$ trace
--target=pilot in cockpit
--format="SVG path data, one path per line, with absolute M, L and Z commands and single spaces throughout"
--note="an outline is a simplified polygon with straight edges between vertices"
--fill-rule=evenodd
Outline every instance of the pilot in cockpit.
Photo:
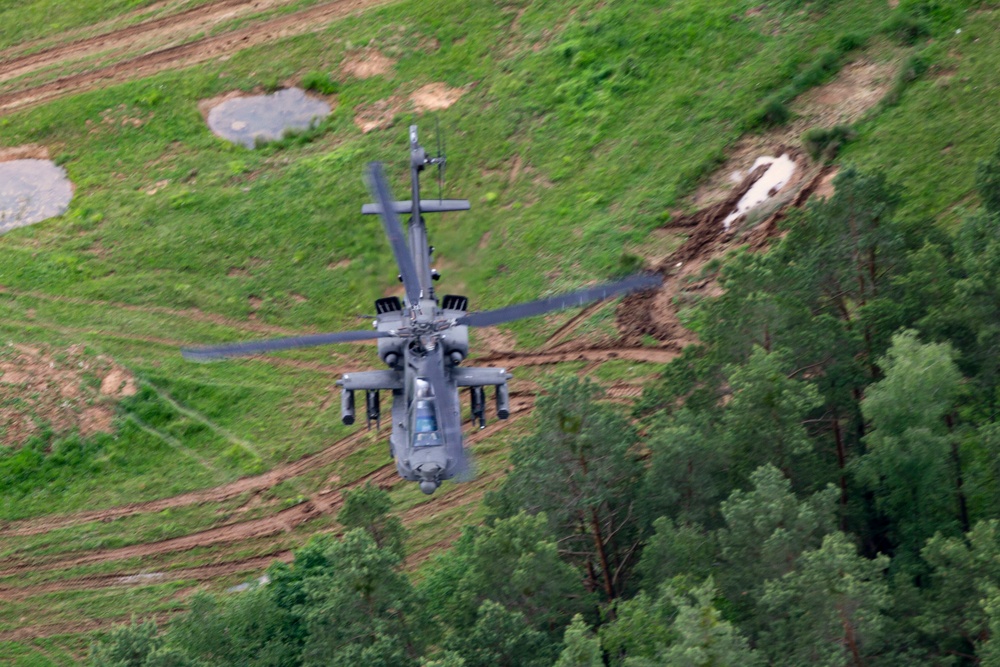
M 443 444 L 439 435 L 434 398 L 430 385 L 425 379 L 417 378 L 415 382 L 415 398 L 412 405 L 412 418 L 414 438 L 413 445 L 418 447 L 439 445 Z

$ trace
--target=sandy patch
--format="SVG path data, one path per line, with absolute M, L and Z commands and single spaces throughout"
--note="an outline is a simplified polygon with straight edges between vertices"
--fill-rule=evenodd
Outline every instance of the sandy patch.
M 792 124 L 799 127 L 803 121 L 808 123 L 808 127 L 820 126 L 824 127 L 855 122 L 878 103 L 888 91 L 892 83 L 895 68 L 893 63 L 859 60 L 844 66 L 836 78 L 828 83 L 805 92 L 796 99 L 791 106 L 792 112 L 803 117 Z
M 804 167 L 809 167 L 810 161 L 799 148 L 802 134 L 813 127 L 829 128 L 839 124 L 850 124 L 858 121 L 881 100 L 891 87 L 897 63 L 891 62 L 878 62 L 862 59 L 844 66 L 832 81 L 807 91 L 789 105 L 796 118 L 787 124 L 768 132 L 743 137 L 729 150 L 726 162 L 702 183 L 689 200 L 687 210 L 699 209 L 725 200 L 746 175 L 753 164 L 761 156 L 776 156 L 791 151 L 796 154 L 796 161 Z
M 356 108 L 354 122 L 364 134 L 377 129 L 385 129 L 392 126 L 397 115 L 403 111 L 404 104 L 402 99 L 398 97 L 391 97 L 387 99 L 377 101 L 369 105 L 361 105 Z
M 134 378 L 128 372 L 121 368 L 115 368 L 103 378 L 100 388 L 100 393 L 104 395 L 117 397 L 130 396 L 134 395 L 137 391 Z
M 384 55 L 374 48 L 367 48 L 347 53 L 339 68 L 343 74 L 360 79 L 364 79 L 389 74 L 395 64 L 395 60 Z
M 98 432 L 111 432 L 113 427 L 114 405 L 118 399 L 135 394 L 137 389 L 134 377 L 125 369 L 116 365 L 106 357 L 86 355 L 84 345 L 76 345 L 64 350 L 49 352 L 25 346 L 9 345 L 0 349 L 0 444 L 17 447 L 32 436 L 50 429 L 59 436 L 75 431 L 85 436 Z
M 833 181 L 839 173 L 839 169 L 832 169 L 821 177 L 812 193 L 816 198 L 826 199 L 833 195 L 834 191 Z
M 429 111 L 445 109 L 452 105 L 464 94 L 465 90 L 461 88 L 449 88 L 445 83 L 432 83 L 422 87 L 413 93 L 410 98 L 417 111 Z
M 21 146 L 0 148 L 0 162 L 28 159 L 45 160 L 51 159 L 47 148 L 36 144 L 26 144 Z

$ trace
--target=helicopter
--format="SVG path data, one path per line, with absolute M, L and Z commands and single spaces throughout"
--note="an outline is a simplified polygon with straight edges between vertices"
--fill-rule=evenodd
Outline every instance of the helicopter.
M 659 286 L 663 278 L 657 274 L 641 273 L 616 281 L 564 294 L 487 311 L 469 312 L 467 296 L 447 294 L 438 300 L 433 284 L 442 276 L 432 267 L 434 247 L 429 245 L 423 214 L 470 210 L 467 199 L 420 199 L 420 174 L 429 166 L 438 166 L 439 187 L 446 160 L 441 150 L 433 157 L 419 144 L 416 125 L 409 127 L 411 200 L 393 201 L 381 162 L 369 163 L 365 180 L 376 203 L 362 205 L 362 215 L 379 215 L 397 263 L 405 297 L 390 296 L 375 300 L 376 313 L 372 329 L 317 334 L 181 350 L 185 358 L 199 362 L 321 345 L 377 339 L 378 354 L 388 369 L 345 373 L 337 383 L 341 388 L 341 419 L 346 426 L 356 422 L 355 393 L 365 391 L 365 411 L 369 428 L 374 420 L 377 428 L 381 417 L 380 392 L 392 392 L 390 450 L 401 478 L 416 482 L 425 494 L 433 494 L 444 479 L 468 480 L 474 475 L 470 456 L 463 444 L 459 390 L 469 389 L 472 419 L 482 428 L 486 425 L 486 387 L 493 387 L 497 418 L 504 420 L 511 414 L 508 381 L 514 377 L 503 368 L 461 366 L 469 351 L 469 327 L 491 326 Z M 408 236 L 404 234 L 400 215 L 409 215 Z

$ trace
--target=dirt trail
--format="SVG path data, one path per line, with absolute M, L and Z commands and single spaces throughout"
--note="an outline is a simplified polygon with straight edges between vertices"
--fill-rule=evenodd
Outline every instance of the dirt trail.
M 11 112 L 46 102 L 61 96 L 149 76 L 162 71 L 190 66 L 261 44 L 296 35 L 324 29 L 328 22 L 392 1 L 388 0 L 334 0 L 288 15 L 265 20 L 248 27 L 186 43 L 169 46 L 90 71 L 67 75 L 50 82 L 0 94 L 0 112 Z M 77 57 L 70 52 L 58 62 L 64 63 Z M 103 38 L 110 39 L 117 33 L 111 33 Z
M 276 335 L 303 335 L 317 332 L 291 329 L 244 320 L 239 320 L 204 312 L 194 308 L 182 310 L 156 306 L 142 306 L 110 301 L 78 298 L 25 290 L 19 290 L 0 285 L 0 294 L 51 302 L 108 309 L 171 316 L 256 333 Z
M 688 232 L 687 241 L 655 265 L 654 269 L 665 276 L 664 288 L 626 296 L 616 309 L 616 324 L 624 344 L 638 345 L 646 335 L 670 343 L 676 352 L 694 341 L 693 334 L 682 326 L 678 318 L 676 298 L 682 295 L 711 294 L 716 287 L 713 279 L 703 277 L 703 270 L 711 260 L 719 258 L 736 245 L 745 244 L 756 250 L 763 248 L 778 231 L 777 223 L 793 208 L 801 206 L 823 181 L 829 169 L 812 166 L 773 203 L 774 210 L 762 220 L 751 225 L 741 218 L 728 229 L 724 228 L 723 221 L 763 172 L 764 166 L 751 171 L 725 199 L 689 215 L 680 216 L 667 226 Z M 799 156 L 800 169 L 808 166 L 804 158 Z
M 97 619 L 68 623 L 59 623 L 30 626 L 0 632 L 0 642 L 15 641 L 21 641 L 54 636 L 89 633 L 130 623 L 132 616 Z M 143 621 L 152 619 L 159 625 L 163 624 L 176 614 L 186 610 L 182 606 L 172 611 L 155 613 L 143 617 Z
M 94 521 L 105 522 L 140 513 L 156 513 L 166 509 L 198 504 L 223 502 L 249 492 L 259 492 L 269 489 L 286 480 L 300 476 L 308 471 L 331 463 L 345 456 L 368 434 L 364 431 L 360 431 L 336 442 L 320 452 L 303 457 L 294 462 L 279 466 L 263 474 L 239 479 L 228 484 L 161 499 L 98 510 L 53 516 L 41 517 L 8 523 L 0 528 L 0 535 L 26 536 L 44 533 L 57 529 Z
M 263 518 L 231 523 L 167 540 L 75 554 L 60 554 L 52 558 L 33 559 L 29 563 L 14 557 L 0 561 L 9 567 L 0 571 L 0 577 L 8 577 L 27 572 L 40 572 L 66 569 L 98 563 L 184 551 L 204 546 L 257 539 L 291 531 L 300 525 L 318 516 L 332 514 L 341 508 L 343 491 L 370 482 L 382 488 L 389 488 L 400 482 L 393 461 L 388 461 L 383 466 L 337 491 L 321 491 L 304 502 Z M 461 495 L 478 488 L 491 478 L 483 478 L 466 486 L 470 488 L 445 496 L 441 506 L 429 502 L 418 506 L 406 515 L 408 521 L 416 520 L 426 514 L 438 511 L 449 502 L 452 495 Z M 533 402 L 528 396 L 517 396 L 511 403 L 512 414 L 508 422 L 516 420 L 528 412 Z M 504 422 L 500 421 L 466 436 L 467 444 L 471 446 L 504 426 Z M 333 461 L 343 457 L 350 444 L 363 437 L 363 433 L 337 442 L 343 447 L 336 453 L 324 449 L 323 454 Z M 300 473 L 317 465 L 315 456 L 308 461 L 302 460 L 292 465 L 299 465 Z M 190 502 L 193 494 L 186 495 L 154 502 L 183 500 Z M 71 520 L 81 515 L 70 515 L 66 517 L 52 517 L 56 520 L 65 519 Z M 131 506 L 106 511 L 129 510 Z M 263 475 L 248 479 L 259 480 L 268 476 Z M 210 493 L 218 489 L 211 489 L 203 493 Z
M 264 537 L 291 531 L 299 525 L 334 508 L 339 502 L 318 497 L 266 517 L 249 521 L 234 523 L 158 542 L 132 545 L 115 549 L 95 550 L 68 557 L 61 555 L 53 559 L 40 558 L 0 571 L 0 577 L 6 577 L 29 571 L 38 572 L 72 568 L 97 563 L 149 556 L 164 553 L 184 551 L 200 547 Z
M 62 591 L 150 585 L 174 581 L 208 581 L 245 572 L 258 572 L 267 568 L 275 561 L 292 562 L 294 554 L 289 550 L 282 550 L 270 554 L 232 561 L 188 568 L 182 568 L 161 572 L 152 572 L 118 573 L 80 577 L 22 587 L 8 586 L 0 586 L 0 599 L 5 601 L 20 600 L 39 595 Z
M 113 31 L 71 41 L 60 40 L 58 46 L 49 47 L 26 55 L 14 56 L 12 52 L 25 50 L 23 46 L 14 47 L 0 53 L 0 83 L 41 69 L 84 58 L 101 53 L 143 51 L 147 52 L 163 46 L 169 42 L 185 41 L 221 22 L 234 19 L 249 13 L 260 12 L 289 3 L 291 0 L 219 0 L 162 17 L 151 19 Z
M 106 522 L 141 513 L 155 513 L 168 509 L 206 503 L 221 503 L 247 493 L 265 491 L 284 481 L 298 477 L 309 471 L 332 463 L 344 457 L 369 435 L 366 431 L 359 431 L 336 442 L 319 452 L 305 456 L 293 462 L 278 466 L 260 475 L 245 477 L 220 486 L 190 492 L 170 497 L 118 506 L 105 509 L 38 517 L 0 524 L 0 536 L 31 536 L 90 522 Z M 549 364 L 578 359 L 630 359 L 660 363 L 669 360 L 675 353 L 655 348 L 632 349 L 587 349 L 535 355 L 510 354 L 481 357 L 476 361 L 514 368 L 521 366 Z M 533 398 L 511 391 L 512 411 L 515 415 L 526 408 Z M 502 426 L 503 422 L 496 422 L 486 429 L 467 436 L 467 442 L 473 443 L 489 435 Z

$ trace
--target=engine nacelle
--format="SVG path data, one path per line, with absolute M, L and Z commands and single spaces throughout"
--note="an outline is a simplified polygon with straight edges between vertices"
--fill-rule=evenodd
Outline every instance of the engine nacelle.
M 456 364 L 468 356 L 469 346 L 468 326 L 455 326 L 448 329 L 442 334 L 441 338 L 446 356 L 451 357 L 452 363 Z
M 398 297 L 387 297 L 376 300 L 375 305 L 377 313 L 375 323 L 377 331 L 386 332 L 402 328 L 403 322 L 402 304 Z M 400 338 L 387 337 L 378 339 L 377 344 L 380 358 L 391 368 L 398 368 L 400 362 L 403 358 L 404 341 Z
M 451 359 L 452 363 L 456 365 L 468 356 L 469 344 L 468 326 L 455 326 L 446 330 L 441 337 L 443 342 L 445 354 Z M 458 295 L 445 295 L 442 300 L 442 311 L 445 318 L 453 320 L 466 314 L 468 306 L 468 298 Z

